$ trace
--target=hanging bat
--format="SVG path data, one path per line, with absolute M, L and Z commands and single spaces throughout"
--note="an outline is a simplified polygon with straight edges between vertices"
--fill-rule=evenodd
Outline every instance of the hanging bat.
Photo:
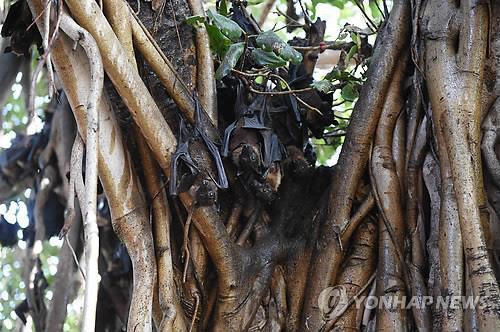
M 285 151 L 277 135 L 273 132 L 272 127 L 271 119 L 268 112 L 270 106 L 267 96 L 258 95 L 248 107 L 240 96 L 236 98 L 239 102 L 235 109 L 236 120 L 225 129 L 223 155 L 227 157 L 231 154 L 231 159 L 238 169 L 237 173 L 245 188 L 251 189 L 259 199 L 269 202 L 273 200 L 278 189 L 281 179 L 281 168 L 279 163 L 285 155 Z M 238 93 L 242 94 L 242 89 L 238 89 Z
M 1 31 L 1 36 L 5 38 L 10 36 L 10 45 L 4 49 L 6 53 L 10 52 L 28 57 L 30 56 L 30 51 L 31 45 L 36 44 L 40 50 L 42 42 L 41 36 L 35 24 L 32 24 L 33 20 L 27 1 L 23 0 L 19 0 L 11 5 Z
M 277 136 L 272 130 L 271 120 L 268 111 L 270 107 L 268 98 L 264 95 L 258 95 L 248 107 L 243 103 L 235 108 L 238 116 L 237 120 L 228 126 L 225 131 L 224 140 L 223 156 L 227 157 L 231 153 L 234 164 L 240 167 L 248 166 L 244 164 L 240 165 L 242 160 L 240 156 L 244 146 L 246 151 L 253 151 L 252 155 L 261 157 L 256 161 L 250 160 L 255 163 L 262 164 L 265 170 L 275 161 L 279 161 L 283 159 L 283 151 L 282 146 Z M 247 165 L 254 169 L 256 165 Z M 241 93 L 240 89 L 237 93 Z M 242 98 L 237 99 L 242 101 Z
M 305 123 L 305 124 L 316 138 L 322 138 L 325 127 L 336 123 L 332 108 L 333 94 L 324 94 L 315 90 L 297 93 L 299 98 L 309 105 L 319 110 L 321 114 L 302 105 L 298 108 L 296 97 L 292 95 L 288 96 L 289 100 L 287 102 L 293 105 L 292 108 L 297 117 L 296 110 L 300 110 L 299 115 L 301 119 L 296 121 Z M 301 89 L 310 87 L 313 80 L 313 74 L 321 49 L 313 49 L 303 53 L 303 59 L 302 63 L 298 65 L 290 64 L 289 72 L 288 83 L 292 89 Z M 302 46 L 318 46 L 323 42 L 326 26 L 326 22 L 318 18 L 314 23 L 308 22 L 306 30 L 306 38 L 297 41 Z
M 246 105 L 243 100 L 243 87 L 239 85 L 237 91 L 237 103 L 235 107 L 235 114 L 236 120 L 226 128 L 223 143 L 223 156 L 228 157 L 231 153 L 231 159 L 238 169 L 238 175 L 244 172 L 253 171 L 259 174 L 262 172 L 262 157 L 259 133 L 256 129 L 269 129 L 262 124 L 261 118 L 253 118 L 253 114 Z M 248 118 L 249 114 L 252 118 Z
M 179 132 L 178 143 L 176 151 L 173 155 L 171 162 L 169 192 L 172 195 L 178 195 L 178 193 L 187 191 L 194 181 L 197 174 L 199 174 L 199 170 L 189 153 L 189 145 L 190 135 L 187 126 L 182 118 L 179 125 Z M 189 173 L 181 176 L 179 173 L 181 165 L 184 165 Z M 178 179 L 179 175 L 182 178 Z
M 0 246 L 3 247 L 12 247 L 18 243 L 17 231 L 21 229 L 18 223 L 17 222 L 13 224 L 8 223 L 3 216 L 0 216 Z

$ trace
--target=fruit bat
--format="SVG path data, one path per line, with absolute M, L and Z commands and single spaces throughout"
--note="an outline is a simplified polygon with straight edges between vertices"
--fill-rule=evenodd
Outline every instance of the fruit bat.
M 271 118 L 268 113 L 271 107 L 268 97 L 264 95 L 257 95 L 248 107 L 242 99 L 243 89 L 239 84 L 237 91 L 237 104 L 235 108 L 235 121 L 226 128 L 224 138 L 223 156 L 227 157 L 230 155 L 238 170 L 237 174 L 243 185 L 247 190 L 251 189 L 258 199 L 269 202 L 274 199 L 281 180 L 281 170 L 279 162 L 284 159 L 286 153 L 278 137 L 273 131 Z
M 199 172 L 199 170 L 189 153 L 189 146 L 190 134 L 186 125 L 182 118 L 179 125 L 179 132 L 177 148 L 175 153 L 173 154 L 171 162 L 169 192 L 172 195 L 178 195 L 179 192 L 187 191 L 194 181 L 195 177 Z M 179 172 L 185 171 L 187 167 L 188 174 L 179 174 Z
M 311 110 L 301 105 L 302 120 L 316 138 L 322 138 L 325 127 L 336 123 L 333 112 L 331 107 L 333 99 L 333 94 L 324 94 L 315 90 L 298 93 L 296 95 L 309 105 L 318 109 L 321 113 Z M 288 83 L 292 89 L 301 89 L 310 87 L 313 80 L 312 75 L 321 51 L 321 49 L 314 49 L 304 52 L 302 64 L 298 65 L 290 64 Z M 326 26 L 326 22 L 319 18 L 313 23 L 309 22 L 306 29 L 306 39 L 298 40 L 293 40 L 302 46 L 319 46 L 324 37 Z M 289 95 L 289 103 L 297 104 L 295 96 Z M 294 110 L 299 108 L 295 104 Z
M 0 245 L 3 247 L 13 247 L 18 242 L 18 238 L 17 233 L 20 228 L 19 224 L 17 222 L 13 224 L 7 222 L 3 216 L 0 216 Z
M 217 201 L 217 197 L 216 192 L 218 188 L 226 189 L 229 185 L 225 171 L 219 151 L 216 145 L 208 136 L 205 129 L 202 114 L 202 110 L 198 100 L 195 95 L 195 127 L 192 131 L 188 128 L 183 119 L 180 120 L 178 143 L 176 152 L 173 154 L 171 164 L 171 177 L 169 187 L 169 193 L 176 196 L 180 192 L 186 192 L 190 187 L 195 187 L 193 195 L 197 205 L 210 205 Z M 189 144 L 192 139 L 200 139 L 206 147 L 216 166 L 218 176 L 217 180 L 212 178 L 208 171 L 203 172 L 190 155 Z M 203 178 L 199 178 L 201 174 L 204 174 Z
M 18 55 L 30 56 L 30 51 L 31 45 L 36 44 L 40 50 L 42 39 L 35 23 L 33 25 L 33 19 L 27 1 L 23 0 L 19 0 L 11 5 L 1 31 L 1 36 L 5 38 L 10 36 L 10 46 L 5 48 L 5 52 L 12 52 Z
M 236 120 L 226 128 L 224 137 L 223 150 L 223 156 L 227 157 L 231 152 L 233 161 L 240 170 L 245 169 L 254 169 L 258 174 L 268 169 L 272 162 L 279 161 L 284 158 L 284 149 L 277 136 L 272 129 L 272 125 L 268 110 L 270 107 L 268 96 L 264 95 L 257 95 L 249 106 L 245 105 L 241 98 L 236 99 L 241 103 L 235 107 Z M 243 89 L 239 87 L 238 92 L 241 95 Z M 263 170 L 257 170 L 262 166 Z

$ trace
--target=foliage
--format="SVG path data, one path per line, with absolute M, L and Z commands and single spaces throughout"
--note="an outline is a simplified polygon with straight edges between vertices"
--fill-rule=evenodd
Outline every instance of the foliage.
M 221 64 L 217 70 L 215 77 L 220 80 L 231 72 L 231 71 L 236 65 L 242 55 L 245 48 L 245 44 L 241 42 L 232 44 L 227 52 L 224 56 L 224 58 Z
M 294 64 L 300 64 L 302 60 L 302 55 L 291 46 L 286 43 L 280 38 L 272 31 L 267 31 L 262 33 L 257 36 L 256 41 L 257 46 L 261 47 L 265 51 L 270 51 L 274 52 L 277 56 L 281 57 L 285 61 L 289 61 Z

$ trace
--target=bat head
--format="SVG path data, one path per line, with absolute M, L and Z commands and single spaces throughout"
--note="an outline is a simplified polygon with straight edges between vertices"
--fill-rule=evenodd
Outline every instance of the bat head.
M 217 187 L 214 182 L 210 179 L 203 179 L 196 185 L 195 194 L 195 199 L 198 206 L 210 206 L 217 203 L 217 197 L 218 199 L 217 191 Z
M 239 158 L 239 165 L 241 169 L 250 169 L 256 172 L 256 173 L 260 173 L 261 165 L 261 159 L 260 152 L 258 148 L 252 145 L 248 144 L 243 144 Z

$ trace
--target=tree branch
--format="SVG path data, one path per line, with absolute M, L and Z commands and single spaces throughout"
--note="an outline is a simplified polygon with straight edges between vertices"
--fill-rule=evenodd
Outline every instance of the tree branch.
M 323 275 L 322 279 L 317 279 L 310 286 L 306 295 L 303 314 L 303 319 L 307 317 L 310 328 L 314 330 L 319 328 L 321 324 L 320 313 L 316 305 L 317 298 L 322 290 L 328 286 L 336 277 L 338 267 L 341 261 L 340 248 L 337 236 L 334 232 L 334 225 L 342 225 L 349 221 L 353 198 L 359 181 L 365 170 L 368 159 L 370 146 L 382 109 L 386 94 L 400 53 L 405 48 L 405 44 L 410 28 L 409 24 L 410 12 L 409 2 L 405 0 L 395 1 L 389 20 L 383 30 L 378 36 L 367 78 L 354 109 L 350 123 L 332 182 L 332 188 L 330 197 L 329 216 L 324 226 L 324 231 L 319 240 L 318 249 L 314 255 L 310 276 Z

